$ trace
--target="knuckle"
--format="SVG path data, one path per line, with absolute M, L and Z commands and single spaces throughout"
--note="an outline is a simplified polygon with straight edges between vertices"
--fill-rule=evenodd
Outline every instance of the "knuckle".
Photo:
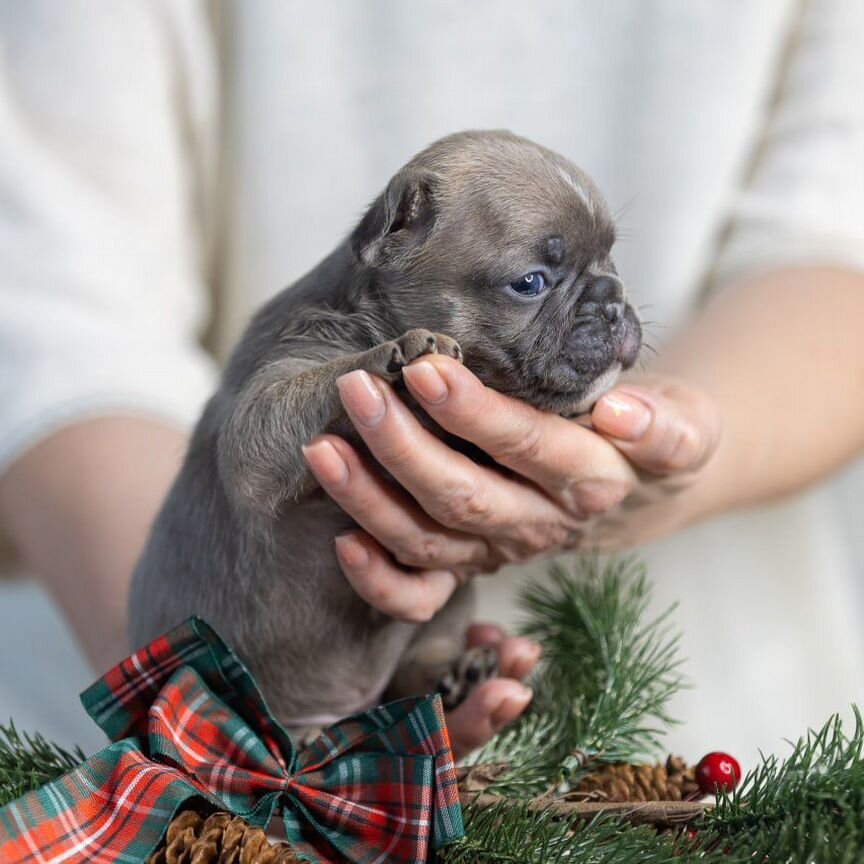
M 559 530 L 559 526 L 539 526 L 535 524 L 527 524 L 514 527 L 512 534 L 512 539 L 516 545 L 517 553 L 521 560 L 541 554 L 562 544 L 567 533 L 563 530 Z
M 499 460 L 508 465 L 534 463 L 540 460 L 543 449 L 543 435 L 539 427 L 533 423 L 520 423 L 512 436 L 502 442 L 496 449 L 494 456 Z
M 424 617 L 427 613 L 424 604 L 412 604 L 407 602 L 401 591 L 395 585 L 386 587 L 372 588 L 367 592 L 366 599 L 370 606 L 394 618 L 414 623 L 423 623 L 429 619 Z
M 364 592 L 366 601 L 373 607 L 378 610 L 387 614 L 393 615 L 398 617 L 399 605 L 395 600 L 393 591 L 388 587 L 370 587 Z
M 605 479 L 603 480 L 584 480 L 575 484 L 572 490 L 571 508 L 583 517 L 595 516 L 604 514 L 619 504 L 627 495 L 630 490 L 627 483 Z
M 461 525 L 472 525 L 487 520 L 489 509 L 484 494 L 476 482 L 466 479 L 443 490 L 433 503 L 433 515 L 444 525 L 450 527 L 457 527 Z
M 395 472 L 408 471 L 415 463 L 416 451 L 408 441 L 390 441 L 380 447 L 375 455 L 378 461 L 387 468 Z
M 703 450 L 703 440 L 699 431 L 692 423 L 685 423 L 678 426 L 671 434 L 664 464 L 665 469 L 672 473 L 689 469 L 695 467 L 699 460 Z
M 397 561 L 404 566 L 424 568 L 431 568 L 441 562 L 446 549 L 446 540 L 442 535 L 430 534 L 423 534 L 408 541 L 402 541 L 394 552 Z

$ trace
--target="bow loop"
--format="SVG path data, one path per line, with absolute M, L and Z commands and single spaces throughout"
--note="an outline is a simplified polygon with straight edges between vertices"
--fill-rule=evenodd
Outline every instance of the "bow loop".
M 275 758 L 292 771 L 296 750 L 288 734 L 273 718 L 253 678 L 237 656 L 208 624 L 198 617 L 191 617 L 171 632 L 156 639 L 118 664 L 81 694 L 81 700 L 87 712 L 113 742 L 128 737 L 147 737 L 150 708 L 164 685 L 179 668 L 194 669 L 213 694 L 236 712 L 245 722 L 258 731 L 260 737 Z
M 202 793 L 216 796 L 226 808 L 238 813 L 250 813 L 264 794 L 285 790 L 288 777 L 282 764 L 274 757 L 248 724 L 226 704 L 217 699 L 194 669 L 182 666 L 166 681 L 149 711 L 148 745 L 151 758 L 175 766 L 200 786 Z

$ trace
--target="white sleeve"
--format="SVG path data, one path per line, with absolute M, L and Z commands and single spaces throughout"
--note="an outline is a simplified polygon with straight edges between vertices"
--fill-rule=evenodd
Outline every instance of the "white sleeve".
M 714 283 L 721 285 L 754 272 L 796 265 L 837 266 L 864 271 L 864 2 L 860 0 L 804 0 L 800 25 L 792 37 L 789 56 L 765 138 L 755 159 L 751 178 L 733 203 L 730 231 L 714 269 Z
M 0 2 L 0 471 L 32 444 L 64 424 L 95 414 L 143 414 L 183 426 L 193 422 L 214 382 L 213 365 L 196 340 L 207 310 L 200 220 L 196 207 L 196 140 L 205 125 L 208 80 L 205 19 L 192 2 L 150 3 L 143 0 L 28 2 Z M 196 94 L 187 93 L 190 71 L 197 67 Z

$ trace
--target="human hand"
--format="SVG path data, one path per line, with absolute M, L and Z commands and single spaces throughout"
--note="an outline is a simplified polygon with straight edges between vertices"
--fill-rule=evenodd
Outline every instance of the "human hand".
M 504 727 L 522 714 L 533 696 L 532 690 L 519 682 L 532 672 L 542 654 L 539 644 L 527 638 L 507 636 L 498 625 L 474 623 L 469 627 L 465 637 L 466 649 L 487 644 L 496 650 L 499 676 L 478 684 L 458 707 L 446 712 L 448 730 L 454 753 L 457 759 L 483 744 Z
M 397 482 L 384 479 L 343 439 L 330 435 L 318 436 L 305 450 L 308 465 L 324 489 L 364 529 L 336 538 L 337 553 L 344 573 L 358 593 L 373 606 L 396 617 L 417 622 L 429 620 L 465 577 L 563 549 L 617 549 L 672 528 L 682 514 L 668 504 L 678 491 L 695 482 L 719 441 L 719 423 L 711 401 L 698 391 L 672 379 L 644 378 L 620 386 L 598 402 L 589 420 L 594 429 L 536 409 L 485 387 L 471 372 L 450 358 L 433 354 L 404 368 L 403 377 L 414 398 L 441 427 L 490 454 L 501 469 L 477 464 L 426 430 L 388 384 L 357 371 L 338 380 L 343 404 L 373 456 Z
M 337 538 L 337 551 L 347 578 L 370 604 L 397 617 L 418 621 L 428 620 L 447 599 L 460 578 L 563 549 L 621 548 L 654 533 L 659 520 L 642 513 L 694 482 L 719 442 L 719 421 L 711 401 L 698 390 L 674 379 L 649 376 L 631 379 L 603 397 L 582 424 L 546 413 L 485 387 L 469 370 L 447 357 L 433 354 L 405 368 L 404 379 L 413 396 L 440 426 L 489 454 L 504 471 L 479 464 L 451 448 L 422 426 L 389 385 L 362 372 L 352 372 L 339 380 L 343 404 L 374 457 L 399 484 L 384 479 L 344 440 L 332 435 L 318 436 L 305 450 L 308 465 L 324 489 L 364 530 Z

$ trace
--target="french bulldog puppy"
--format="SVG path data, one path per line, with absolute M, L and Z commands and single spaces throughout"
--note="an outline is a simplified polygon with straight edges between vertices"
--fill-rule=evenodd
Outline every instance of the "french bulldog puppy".
M 568 416 L 583 412 L 638 358 L 642 331 L 610 257 L 616 229 L 599 191 L 589 177 L 562 156 L 506 131 L 474 131 L 447 136 L 420 153 L 395 175 L 346 240 L 306 276 L 276 296 L 258 312 L 227 364 L 221 383 L 195 429 L 183 467 L 160 512 L 134 576 L 130 602 L 131 639 L 136 647 L 195 613 L 214 625 L 252 670 L 276 716 L 291 729 L 316 727 L 378 703 L 389 686 L 388 697 L 440 690 L 447 706 L 457 704 L 473 684 L 495 673 L 494 657 L 482 651 L 464 652 L 464 634 L 472 611 L 467 584 L 428 625 L 394 620 L 366 605 L 346 582 L 335 556 L 334 537 L 355 525 L 319 488 L 305 465 L 300 447 L 327 430 L 363 446 L 343 412 L 335 382 L 340 375 L 360 369 L 398 384 L 403 366 L 422 355 L 441 351 L 463 362 L 487 385 L 544 410 Z

